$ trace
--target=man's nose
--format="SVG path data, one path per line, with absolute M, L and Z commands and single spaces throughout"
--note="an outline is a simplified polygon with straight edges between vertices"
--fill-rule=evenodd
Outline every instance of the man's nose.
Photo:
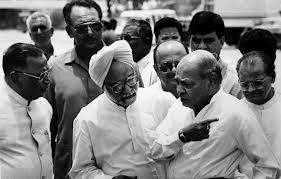
M 253 87 L 251 83 L 249 83 L 249 86 L 247 91 L 250 92 L 255 91 L 256 88 Z
M 201 40 L 198 46 L 199 49 L 207 49 L 207 46 L 203 40 Z
M 89 34 L 93 34 L 94 32 L 89 25 L 88 27 L 87 25 L 87 33 Z
M 182 85 L 178 84 L 177 87 L 177 92 L 179 96 L 182 94 L 186 93 L 185 92 L 184 87 L 183 89 Z

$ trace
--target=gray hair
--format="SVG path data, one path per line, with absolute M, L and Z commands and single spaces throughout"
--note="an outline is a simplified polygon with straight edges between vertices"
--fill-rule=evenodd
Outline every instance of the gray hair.
M 50 17 L 47 13 L 41 12 L 37 11 L 39 12 L 35 12 L 33 13 L 27 18 L 26 23 L 27 28 L 29 32 L 31 32 L 31 28 L 30 26 L 32 21 L 36 20 L 37 18 L 42 17 L 46 19 L 47 23 L 46 25 L 49 30 L 52 26 L 52 22 Z

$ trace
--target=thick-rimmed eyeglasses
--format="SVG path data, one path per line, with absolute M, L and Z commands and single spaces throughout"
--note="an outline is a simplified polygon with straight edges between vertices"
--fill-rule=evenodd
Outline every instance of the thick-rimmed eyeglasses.
M 176 68 L 179 62 L 180 61 L 175 61 L 171 63 L 167 63 L 161 64 L 159 65 L 159 69 L 161 72 L 165 72 L 172 71 L 174 67 L 175 68 Z
M 257 89 L 261 89 L 263 87 L 264 83 L 264 81 L 270 76 L 265 75 L 267 76 L 265 76 L 261 79 L 260 79 L 253 81 L 249 82 L 251 81 L 246 82 L 242 81 L 239 80 L 239 84 L 240 84 L 242 92 L 243 91 L 245 91 L 249 89 L 250 85 L 254 88 Z
M 127 85 L 130 87 L 134 87 L 137 84 L 138 80 L 137 76 L 135 75 L 133 76 L 131 76 L 122 81 L 119 81 L 115 83 L 115 84 L 111 86 L 106 84 L 105 85 L 111 89 L 115 94 L 121 93 L 123 90 L 126 84 Z
M 130 42 L 132 40 L 136 39 L 140 39 L 143 37 L 136 36 L 129 34 L 122 34 L 121 36 L 121 40 L 127 40 L 125 41 Z
M 43 72 L 38 76 L 36 76 L 32 74 L 26 73 L 21 71 L 15 70 L 11 72 L 13 73 L 19 73 L 24 75 L 38 80 L 39 81 L 45 81 L 46 78 L 49 77 L 49 73 L 52 68 L 51 66 L 50 68 L 49 68 Z
M 89 27 L 92 31 L 93 33 L 94 31 L 97 32 L 101 31 L 103 27 L 102 23 L 98 22 L 95 22 L 91 23 L 79 24 L 73 27 L 78 34 L 84 34 L 88 33 L 88 29 Z

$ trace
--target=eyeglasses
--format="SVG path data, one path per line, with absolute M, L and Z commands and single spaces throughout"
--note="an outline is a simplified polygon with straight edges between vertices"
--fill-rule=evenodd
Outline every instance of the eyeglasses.
M 121 93 L 123 90 L 126 84 L 127 85 L 130 87 L 132 87 L 136 85 L 138 81 L 137 76 L 133 75 L 135 76 L 131 76 L 126 79 L 122 81 L 116 82 L 113 86 L 105 85 L 108 87 L 116 94 Z
M 94 22 L 94 23 L 83 24 L 79 24 L 74 27 L 75 31 L 79 34 L 84 34 L 88 33 L 88 28 L 89 28 L 93 31 L 97 32 L 101 31 L 103 27 L 102 23 L 98 22 Z
M 268 76 L 267 75 L 261 79 L 256 80 L 251 82 L 244 82 L 239 80 L 240 86 L 241 86 L 241 90 L 245 91 L 248 90 L 250 85 L 254 88 L 257 89 L 261 89 L 264 83 L 264 82 Z
M 140 39 L 143 37 L 136 36 L 129 34 L 122 34 L 121 36 L 121 40 L 127 40 L 125 41 L 129 42 L 134 39 Z
M 172 63 L 165 63 L 161 65 L 159 65 L 159 67 L 160 71 L 165 72 L 172 71 L 174 67 L 175 68 L 176 68 L 179 62 L 180 61 L 175 61 Z
M 43 25 L 38 25 L 40 26 L 34 26 L 31 28 L 31 32 L 38 32 L 38 28 L 39 29 L 42 31 L 47 31 L 48 30 L 47 26 Z
M 37 76 L 27 73 L 20 71 L 15 70 L 11 72 L 18 73 L 19 73 L 29 77 L 37 79 L 39 81 L 44 81 L 49 77 L 49 73 L 52 68 L 51 66 L 50 68 L 49 68 L 43 72 L 38 76 Z

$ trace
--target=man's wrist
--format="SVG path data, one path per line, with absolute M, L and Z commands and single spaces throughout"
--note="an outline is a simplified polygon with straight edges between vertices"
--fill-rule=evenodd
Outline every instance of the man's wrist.
M 185 143 L 189 142 L 188 138 L 184 135 L 183 130 L 180 130 L 178 133 L 178 137 L 181 142 Z

